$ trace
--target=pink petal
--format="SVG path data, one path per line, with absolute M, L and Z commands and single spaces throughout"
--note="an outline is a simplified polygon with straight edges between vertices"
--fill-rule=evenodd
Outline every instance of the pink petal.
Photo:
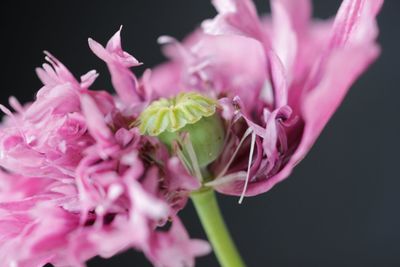
M 105 48 L 94 40 L 89 38 L 89 46 L 93 52 L 101 59 L 105 61 L 110 71 L 114 88 L 123 102 L 129 106 L 136 104 L 140 99 L 137 90 L 138 82 L 134 74 L 128 69 L 131 67 L 141 65 L 134 57 L 122 50 L 121 45 L 120 34 L 121 28 L 110 40 Z
M 194 257 L 204 255 L 210 252 L 211 248 L 206 241 L 198 240 L 191 240 L 179 219 L 180 218 L 175 217 L 172 224 L 170 231 L 165 233 L 161 232 L 156 233 L 149 252 L 147 252 L 149 257 L 156 266 L 171 267 L 194 267 L 195 262 Z
M 254 39 L 242 36 L 224 35 L 220 36 L 208 36 L 203 39 L 196 54 L 201 58 L 210 58 L 208 66 L 204 68 L 203 72 L 207 74 L 210 80 L 213 84 L 213 89 L 227 93 L 231 97 L 240 96 L 246 107 L 251 103 L 255 103 L 259 95 L 267 75 L 266 71 L 267 67 L 266 58 L 262 44 Z
M 268 55 L 270 71 L 270 76 L 272 81 L 272 85 L 274 93 L 274 99 L 275 99 L 274 103 L 276 108 L 279 108 L 286 105 L 288 100 L 287 76 L 285 75 L 287 74 L 283 64 L 279 57 L 271 51 Z
M 251 0 L 243 0 L 239 1 L 233 0 L 214 0 L 213 4 L 219 13 L 219 15 L 212 20 L 207 20 L 201 25 L 206 33 L 215 35 L 226 34 L 235 34 L 239 33 L 260 40 L 264 41 L 265 37 L 262 30 L 255 6 Z
M 91 134 L 96 140 L 102 144 L 108 144 L 113 142 L 113 136 L 111 131 L 104 121 L 104 116 L 98 108 L 94 100 L 90 96 L 86 94 L 82 94 L 80 98 L 81 100 L 81 105 L 83 113 L 86 118 L 88 128 Z
M 285 70 L 286 74 L 291 78 L 293 70 L 293 66 L 295 62 L 297 53 L 297 37 L 291 21 L 290 15 L 283 4 L 278 0 L 276 1 L 272 1 L 271 5 L 272 12 L 273 26 L 271 39 L 272 47 L 274 51 L 281 60 Z
M 303 114 L 305 122 L 305 126 L 301 142 L 294 154 L 286 165 L 279 173 L 272 177 L 254 184 L 250 183 L 247 195 L 256 195 L 269 190 L 277 183 L 281 181 L 287 177 L 298 162 L 303 159 L 314 143 L 330 118 L 341 102 L 351 85 L 356 79 L 376 58 L 379 54 L 379 48 L 376 46 L 367 45 L 362 47 L 356 47 L 335 52 L 328 61 L 326 70 L 320 84 L 307 96 L 302 105 Z M 352 60 L 348 60 L 351 56 Z
M 45 59 L 49 62 L 49 64 L 45 63 L 42 68 L 37 68 L 36 71 L 39 78 L 45 86 L 55 86 L 67 83 L 70 83 L 73 87 L 77 89 L 79 88 L 79 84 L 71 73 L 60 61 L 51 54 L 45 50 L 45 55 L 46 55 Z
M 373 21 L 375 17 L 379 11 L 383 3 L 383 0 L 344 0 L 340 7 L 333 26 L 331 41 L 330 46 L 332 48 L 339 47 L 344 45 L 350 40 L 356 36 L 358 31 L 365 30 L 365 27 L 370 25 L 365 25 L 366 21 Z M 367 29 L 370 31 L 373 29 Z
M 273 6 L 279 3 L 283 7 L 290 19 L 292 27 L 293 27 L 298 35 L 304 34 L 308 29 L 309 24 L 311 17 L 312 9 L 312 5 L 311 0 L 273 0 L 271 4 Z

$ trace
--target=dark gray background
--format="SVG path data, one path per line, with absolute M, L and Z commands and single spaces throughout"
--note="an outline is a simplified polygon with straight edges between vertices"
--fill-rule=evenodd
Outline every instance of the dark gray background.
M 296 169 L 293 175 L 268 193 L 257 197 L 245 199 L 244 205 L 237 205 L 237 198 L 221 197 L 221 204 L 230 228 L 245 259 L 249 266 L 400 266 L 400 217 L 398 205 L 400 201 L 400 184 L 398 170 L 398 155 L 400 131 L 399 122 L 400 75 L 398 69 L 400 42 L 398 16 L 400 9 L 400 1 L 387 0 L 379 19 L 381 30 L 380 42 L 383 47 L 382 56 L 353 87 L 341 107 L 332 119 L 309 155 Z M 15 1 L 1 4 L 1 66 L 1 102 L 5 103 L 9 95 L 14 95 L 22 101 L 30 101 L 41 84 L 34 74 L 34 68 L 43 62 L 42 49 L 50 50 L 78 76 L 93 68 L 97 69 L 102 75 L 94 86 L 98 88 L 110 88 L 109 78 L 104 64 L 91 53 L 87 45 L 87 37 L 92 37 L 104 44 L 118 28 L 120 24 L 124 24 L 123 37 L 124 47 L 150 68 L 163 60 L 155 39 L 160 35 L 167 34 L 181 38 L 200 23 L 202 19 L 213 16 L 215 12 L 208 1 L 190 1 L 186 0 L 160 1 L 47 1 Z M 142 254 L 130 251 L 108 260 L 94 259 L 89 262 L 89 267 L 112 266 L 150 266 Z M 181 215 L 192 237 L 205 237 L 192 206 L 188 205 Z M 323 18 L 334 15 L 341 1 L 325 1 L 315 1 L 314 16 Z M 198 266 L 217 266 L 214 255 L 198 259 Z M 268 10 L 267 0 L 256 1 L 262 13 Z M 137 73 L 143 72 L 143 68 L 138 68 Z

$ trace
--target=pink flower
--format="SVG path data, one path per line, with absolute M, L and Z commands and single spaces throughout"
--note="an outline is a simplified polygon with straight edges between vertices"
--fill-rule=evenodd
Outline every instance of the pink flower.
M 179 266 L 167 256 L 167 250 L 183 266 L 194 266 L 194 257 L 209 253 L 209 244 L 200 240 L 190 240 L 175 214 L 186 204 L 190 191 L 200 187 L 200 183 L 188 174 L 177 177 L 176 172 L 185 173 L 180 161 L 170 158 L 166 150 L 149 138 L 139 135 L 137 129 L 129 127 L 135 115 L 125 113 L 129 108 L 107 93 L 100 91 L 89 91 L 88 88 L 98 75 L 92 70 L 78 82 L 59 61 L 47 53 L 47 64 L 36 71 L 44 84 L 33 103 L 22 106 L 14 99 L 10 98 L 10 104 L 18 113 L 13 113 L 5 107 L 0 107 L 7 115 L 0 129 L 0 166 L 0 261 L 7 266 L 42 266 L 49 262 L 57 266 L 82 266 L 86 260 L 96 255 L 110 257 L 123 250 L 134 248 L 143 251 L 156 266 Z M 165 224 L 170 218 L 174 218 L 171 230 L 166 232 L 158 230 L 158 226 Z M 119 41 L 112 37 L 112 47 L 120 47 Z M 159 164 L 154 164 L 152 157 L 159 159 Z M 126 68 L 120 75 L 129 75 Z
M 294 167 L 308 152 L 354 81 L 379 56 L 380 48 L 375 42 L 378 32 L 375 18 L 384 0 L 344 0 L 334 20 L 322 21 L 314 21 L 310 20 L 311 8 L 311 0 L 271 0 L 272 15 L 259 20 L 252 0 L 235 1 L 231 0 L 214 0 L 213 3 L 219 13 L 215 18 L 204 21 L 201 29 L 192 34 L 181 44 L 170 38 L 160 40 L 167 44 L 165 50 L 171 61 L 153 70 L 151 80 L 154 91 L 160 95 L 168 97 L 172 91 L 175 95 L 176 88 L 189 91 L 197 90 L 219 100 L 223 108 L 222 115 L 235 126 L 227 129 L 229 133 L 225 149 L 219 159 L 212 167 L 215 179 L 206 185 L 213 186 L 219 191 L 227 194 L 252 196 L 265 192 L 290 175 Z M 239 140 L 252 136 L 251 143 Z
M 213 0 L 219 15 L 208 20 L 182 43 L 170 37 L 160 37 L 165 53 L 172 60 L 147 72 L 139 79 L 128 69 L 141 63 L 122 49 L 119 30 L 104 47 L 90 38 L 89 45 L 92 51 L 107 64 L 117 96 L 101 91 L 88 90 L 98 75 L 95 71 L 90 71 L 78 80 L 53 56 L 46 52 L 47 63 L 36 71 L 44 86 L 38 91 L 35 102 L 22 105 L 14 98 L 10 98 L 10 106 L 14 109 L 14 113 L 4 106 L 0 108 L 6 115 L 0 129 L 0 262 L 8 266 L 42 266 L 49 262 L 57 266 L 84 266 L 84 262 L 94 256 L 110 257 L 123 250 L 134 248 L 144 252 L 153 264 L 160 267 L 193 266 L 195 257 L 208 253 L 210 248 L 207 242 L 190 239 L 177 216 L 178 211 L 184 207 L 190 193 L 204 187 L 212 187 L 225 194 L 251 196 L 265 192 L 290 175 L 293 168 L 306 155 L 354 81 L 379 55 L 379 47 L 375 42 L 378 32 L 375 18 L 384 0 L 344 0 L 335 19 L 321 22 L 310 20 L 311 5 L 309 0 L 271 0 L 272 15 L 260 19 L 251 0 Z M 192 163 L 197 159 L 193 149 L 182 152 L 179 147 L 187 145 L 187 135 L 178 136 L 183 139 L 167 148 L 159 138 L 143 135 L 137 127 L 140 115 L 154 101 L 193 91 L 201 93 L 201 101 L 217 103 L 214 125 L 221 122 L 220 134 L 224 136 L 222 150 L 211 164 L 199 167 Z M 173 224 L 167 232 L 159 229 L 169 221 Z M 208 176 L 206 181 L 201 180 L 202 172 Z M 184 160 L 188 156 L 193 165 Z

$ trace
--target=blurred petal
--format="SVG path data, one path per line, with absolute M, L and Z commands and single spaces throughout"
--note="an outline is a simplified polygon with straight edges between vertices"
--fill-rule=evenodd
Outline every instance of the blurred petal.
M 272 11 L 273 27 L 272 47 L 274 51 L 280 59 L 288 76 L 290 77 L 292 76 L 293 66 L 295 62 L 297 53 L 297 38 L 295 30 L 294 30 L 290 15 L 283 4 L 279 1 L 272 1 L 271 6 Z M 300 12 L 302 11 L 300 8 Z
M 330 46 L 332 48 L 343 46 L 352 41 L 357 37 L 363 40 L 358 40 L 359 42 L 366 41 L 371 41 L 371 39 L 376 37 L 375 34 L 377 30 L 373 28 L 368 28 L 370 22 L 374 21 L 376 16 L 380 9 L 383 3 L 383 0 L 344 0 L 340 7 L 340 8 L 334 22 Z M 360 32 L 369 33 L 373 34 L 364 34 L 364 38 L 360 38 Z
M 312 0 L 272 0 L 271 6 L 274 6 L 278 2 L 284 8 L 290 19 L 292 27 L 293 27 L 298 35 L 300 35 L 307 31 L 311 19 L 312 7 Z

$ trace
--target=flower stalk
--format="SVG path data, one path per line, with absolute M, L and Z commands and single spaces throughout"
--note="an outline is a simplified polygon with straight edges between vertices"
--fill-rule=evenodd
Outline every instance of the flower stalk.
M 237 249 L 225 223 L 217 202 L 215 192 L 211 189 L 206 188 L 198 191 L 191 194 L 191 198 L 192 200 L 203 227 L 212 246 L 215 254 L 221 266 L 222 267 L 244 267 L 246 266 Z

